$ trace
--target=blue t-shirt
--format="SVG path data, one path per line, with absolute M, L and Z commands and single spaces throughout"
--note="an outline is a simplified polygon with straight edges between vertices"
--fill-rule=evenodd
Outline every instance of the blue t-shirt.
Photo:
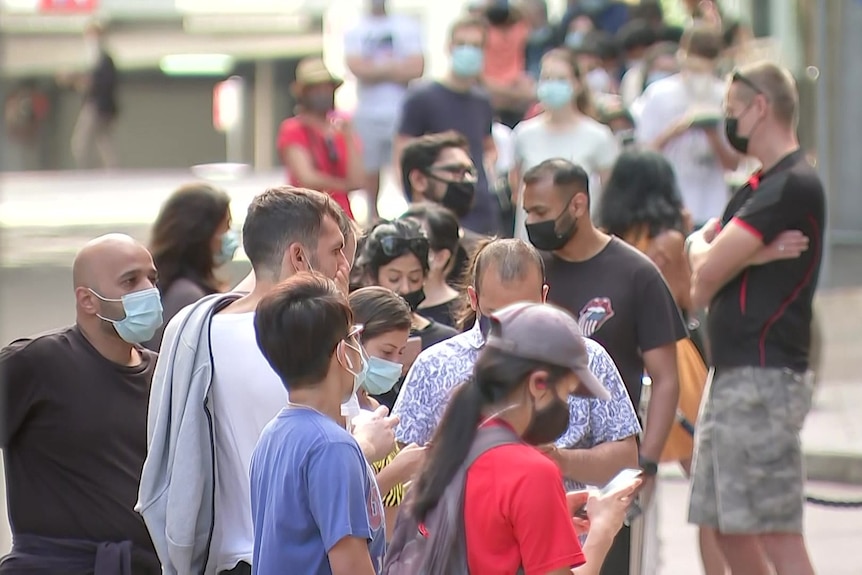
M 372 562 L 377 572 L 381 571 L 385 547 L 384 522 L 381 499 L 373 473 L 354 438 L 331 419 L 313 409 L 285 408 L 264 429 L 252 457 L 251 466 L 251 501 L 254 530 L 253 573 L 261 575 L 280 574 L 287 572 L 315 575 L 332 575 L 327 553 L 343 538 L 349 536 L 367 539 Z

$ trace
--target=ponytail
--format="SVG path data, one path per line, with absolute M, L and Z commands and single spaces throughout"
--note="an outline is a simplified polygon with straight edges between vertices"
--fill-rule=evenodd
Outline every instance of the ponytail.
M 425 465 L 413 489 L 415 492 L 411 512 L 416 521 L 423 521 L 429 512 L 435 508 L 447 487 L 465 461 L 475 438 L 483 408 L 487 401 L 476 381 L 471 379 L 459 387 L 454 393 L 432 440 Z

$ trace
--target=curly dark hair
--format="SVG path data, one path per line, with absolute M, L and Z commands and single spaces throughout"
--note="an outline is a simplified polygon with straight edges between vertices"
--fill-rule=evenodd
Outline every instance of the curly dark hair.
M 673 168 L 661 154 L 651 151 L 634 150 L 625 152 L 617 159 L 601 198 L 599 217 L 600 224 L 608 233 L 622 237 L 638 226 L 644 226 L 648 231 L 649 237 L 654 237 L 666 230 L 673 229 L 684 232 L 683 204 Z
M 410 219 L 401 219 L 390 221 L 381 221 L 372 228 L 365 237 L 358 248 L 358 254 L 355 266 L 358 276 L 369 285 L 377 285 L 379 269 L 402 256 L 412 254 L 418 259 L 425 275 L 429 270 L 429 241 L 421 226 L 417 221 Z

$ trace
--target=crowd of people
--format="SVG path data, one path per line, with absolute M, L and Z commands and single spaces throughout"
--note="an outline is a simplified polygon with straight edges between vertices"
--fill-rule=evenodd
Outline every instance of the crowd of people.
M 727 84 L 718 78 L 726 57 L 718 13 L 710 1 L 696 4 L 702 15 L 679 35 L 679 48 L 655 43 L 668 34 L 655 3 L 574 2 L 559 27 L 548 24 L 541 2 L 484 4 L 453 24 L 450 36 L 451 72 L 441 80 L 407 86 L 423 72 L 421 35 L 410 19 L 387 15 L 384 2 L 373 0 L 368 18 L 346 38 L 348 66 L 360 83 L 359 107 L 353 117 L 334 111 L 336 80 L 319 59 L 305 59 L 296 70 L 297 115 L 284 123 L 277 138 L 291 184 L 270 188 L 251 200 L 240 233 L 233 226 L 229 195 L 207 183 L 188 184 L 169 197 L 153 226 L 148 247 L 117 233 L 96 238 L 81 249 L 73 264 L 76 325 L 53 333 L 14 342 L 0 353 L 5 400 L 2 435 L 14 549 L 0 563 L 0 573 L 243 574 L 628 574 L 640 550 L 631 528 L 653 507 L 658 464 L 677 461 L 691 478 L 690 521 L 698 526 L 706 575 L 813 574 L 802 532 L 803 480 L 799 433 L 811 402 L 810 361 L 812 305 L 822 254 L 825 201 L 822 186 L 795 139 L 799 95 L 790 72 L 769 61 L 736 68 Z M 350 191 L 379 188 L 380 174 L 392 158 L 409 207 L 402 216 L 361 227 L 352 218 Z M 241 246 L 252 267 L 247 277 L 231 288 L 219 272 Z M 747 158 L 760 163 L 758 171 L 729 198 L 725 172 Z M 512 160 L 505 173 L 498 171 L 500 128 L 512 123 Z M 614 490 L 597 492 L 625 469 L 639 469 L 639 479 Z

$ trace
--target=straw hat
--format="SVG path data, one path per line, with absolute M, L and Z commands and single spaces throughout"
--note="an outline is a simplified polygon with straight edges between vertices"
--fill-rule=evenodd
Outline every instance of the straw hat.
M 339 78 L 335 77 L 327 68 L 321 57 L 308 57 L 299 62 L 296 69 L 296 78 L 294 83 L 292 84 L 294 92 L 299 93 L 309 86 L 325 84 L 331 84 L 335 90 L 342 85 L 343 81 Z

